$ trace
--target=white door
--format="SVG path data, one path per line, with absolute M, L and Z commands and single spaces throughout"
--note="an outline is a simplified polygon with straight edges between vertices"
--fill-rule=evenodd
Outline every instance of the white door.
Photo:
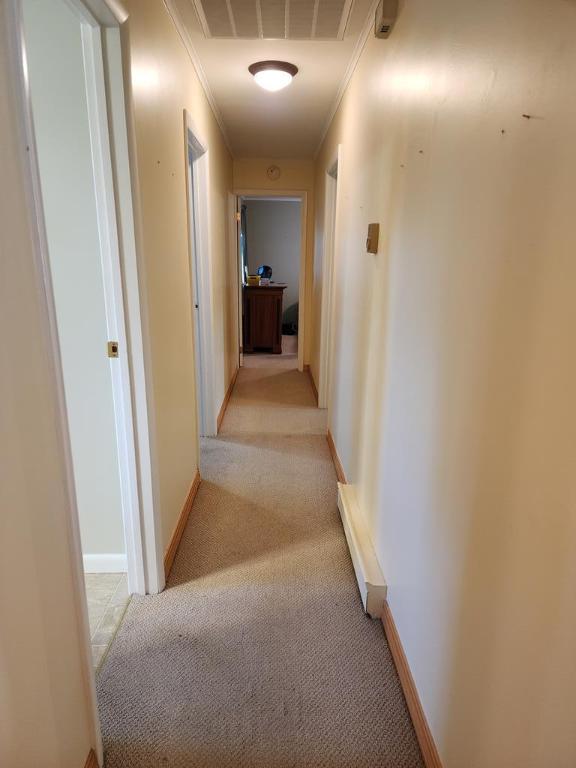
M 24 0 L 23 12 L 35 138 L 52 286 L 55 304 L 74 475 L 85 569 L 89 571 L 128 571 L 131 590 L 143 591 L 141 541 L 136 541 L 130 522 L 138 502 L 135 480 L 136 475 L 122 291 L 99 26 L 86 23 L 86 14 L 77 12 L 68 0 Z
M 214 321 L 212 309 L 212 283 L 210 259 L 211 248 L 210 233 L 211 220 L 210 209 L 209 159 L 207 146 L 203 143 L 194 127 L 190 114 L 184 109 L 187 190 L 188 198 L 189 249 L 192 305 L 194 332 L 196 384 L 199 432 L 200 436 L 212 436 L 217 434 L 217 415 L 215 400 L 213 341 L 212 337 Z
M 188 190 L 190 254 L 191 260 L 191 287 L 192 297 L 195 355 L 195 370 L 199 432 L 201 436 L 207 435 L 205 378 L 203 374 L 205 351 L 203 347 L 203 341 L 202 314 L 200 310 L 200 284 L 199 246 L 197 232 L 198 221 L 194 164 L 195 160 L 193 150 L 189 145 L 188 150 Z

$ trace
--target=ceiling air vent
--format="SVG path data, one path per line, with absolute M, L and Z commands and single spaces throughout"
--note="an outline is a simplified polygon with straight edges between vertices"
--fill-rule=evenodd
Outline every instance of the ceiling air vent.
M 246 39 L 334 40 L 341 40 L 344 36 L 353 0 L 192 0 L 198 14 L 205 36 L 209 38 Z

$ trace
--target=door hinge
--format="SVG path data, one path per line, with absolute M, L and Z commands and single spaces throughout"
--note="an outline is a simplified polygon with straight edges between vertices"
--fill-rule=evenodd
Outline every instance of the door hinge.
M 117 358 L 119 355 L 118 349 L 119 345 L 117 341 L 110 341 L 107 343 L 108 355 L 109 358 Z
M 241 214 L 240 212 L 236 212 L 235 217 L 237 222 L 241 222 Z

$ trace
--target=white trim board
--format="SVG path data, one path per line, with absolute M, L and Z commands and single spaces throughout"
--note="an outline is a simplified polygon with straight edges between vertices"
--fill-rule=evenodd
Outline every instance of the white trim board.
M 83 554 L 84 573 L 123 573 L 127 572 L 127 558 L 126 554 Z
M 338 175 L 341 164 L 342 145 L 338 144 L 336 153 L 325 172 L 324 227 L 322 250 L 321 312 L 318 390 L 318 408 L 330 408 L 330 397 L 331 365 L 333 341 L 332 329 L 334 320 L 334 303 L 333 298 L 334 270 L 336 246 L 336 228 L 339 213 L 338 208 Z
M 103 28 L 103 35 L 106 83 L 108 91 L 113 173 L 119 241 L 121 255 L 127 323 L 126 330 L 130 364 L 129 374 L 133 393 L 132 413 L 134 420 L 134 434 L 137 457 L 137 488 L 140 504 L 141 541 L 146 593 L 159 593 L 164 587 L 163 551 L 160 521 L 155 512 L 160 506 L 155 475 L 155 431 L 151 398 L 151 381 L 149 333 L 145 299 L 141 303 L 140 295 L 145 296 L 145 264 L 137 240 L 141 243 L 139 191 L 137 179 L 137 167 L 133 159 L 135 144 L 133 132 L 132 100 L 129 75 L 123 83 L 123 69 L 129 70 L 128 53 L 123 57 L 119 26 Z
M 94 174 L 96 201 L 108 338 L 117 340 L 119 347 L 119 357 L 110 361 L 122 506 L 122 519 L 129 567 L 129 590 L 143 594 L 146 592 L 136 458 L 136 452 L 131 394 L 129 355 L 126 327 L 115 196 L 108 121 L 109 113 L 107 102 L 102 45 L 101 26 L 82 22 L 81 27 L 88 112 Z
M 212 330 L 214 325 L 213 313 L 212 252 L 210 226 L 211 217 L 210 202 L 210 180 L 209 149 L 196 128 L 189 112 L 184 109 L 185 142 L 185 166 L 187 197 L 188 246 L 190 267 L 192 310 L 191 320 L 194 332 L 194 350 L 196 374 L 196 395 L 198 412 L 199 436 L 204 437 L 217 435 L 217 409 L 214 399 L 214 343 Z
M 387 594 L 387 587 L 371 541 L 370 535 L 362 518 L 353 486 L 338 482 L 338 506 L 359 589 L 365 612 L 373 618 L 378 618 L 382 617 Z

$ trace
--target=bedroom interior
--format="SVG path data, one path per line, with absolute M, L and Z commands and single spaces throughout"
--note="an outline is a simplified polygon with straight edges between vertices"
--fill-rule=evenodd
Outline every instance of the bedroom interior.
M 278 354 L 289 349 L 291 354 L 298 351 L 298 318 L 299 308 L 301 225 L 301 202 L 298 198 L 245 196 L 239 198 L 240 219 L 240 236 L 239 243 L 240 269 L 243 276 L 243 330 L 242 353 L 272 352 Z

